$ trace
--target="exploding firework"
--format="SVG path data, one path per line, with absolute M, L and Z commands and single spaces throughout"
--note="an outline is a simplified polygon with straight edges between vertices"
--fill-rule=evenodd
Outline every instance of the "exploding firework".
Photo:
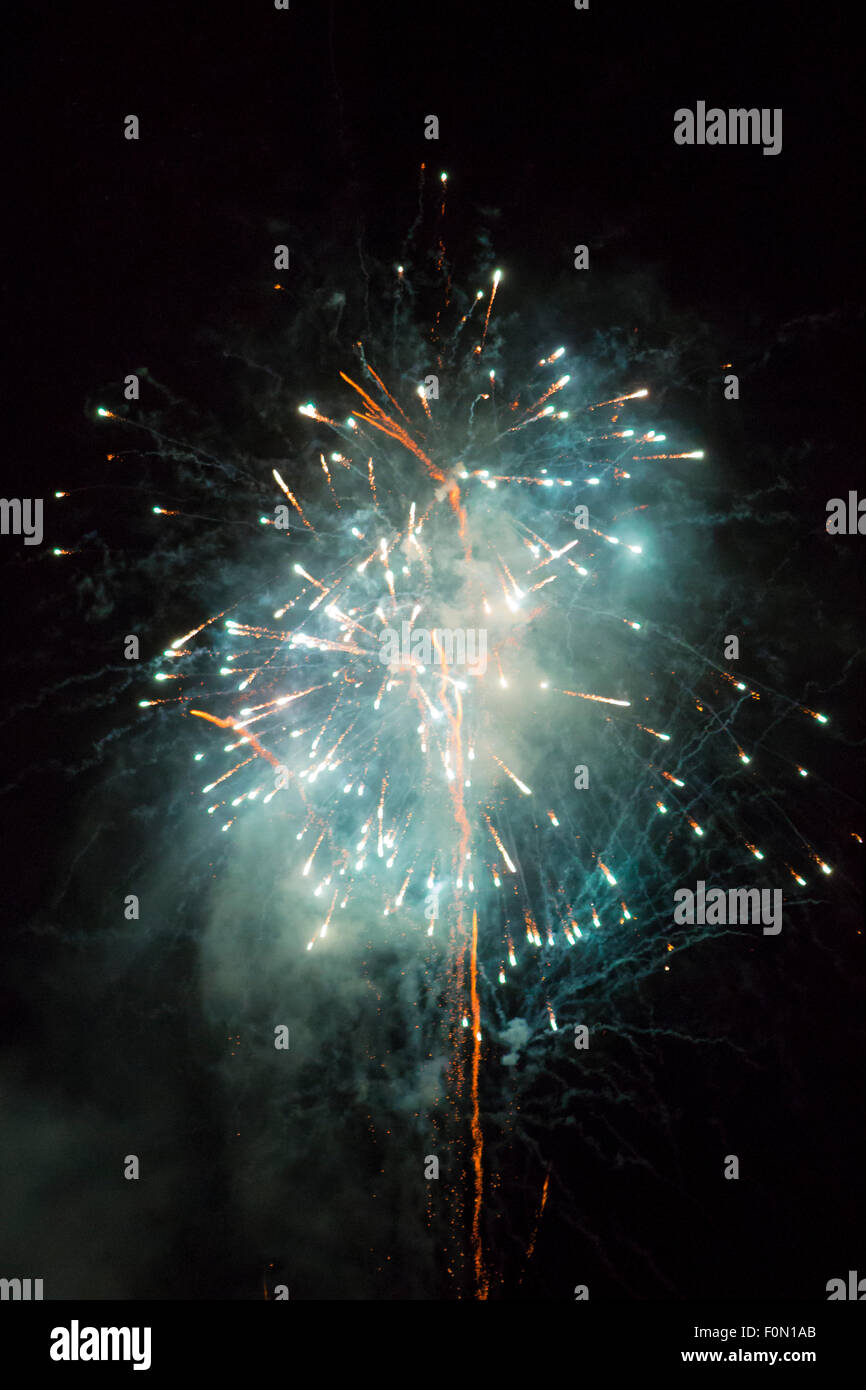
M 672 538 L 690 512 L 694 470 L 712 469 L 712 458 L 654 412 L 653 395 L 627 353 L 588 355 L 554 343 L 537 350 L 496 319 L 509 285 L 498 269 L 466 294 L 456 288 L 439 240 L 432 273 L 408 256 L 393 271 L 381 323 L 349 345 L 324 401 L 295 403 L 309 433 L 304 446 L 264 467 L 216 460 L 212 446 L 181 444 L 145 419 L 161 457 L 197 479 L 241 476 L 241 504 L 258 527 L 261 562 L 245 554 L 244 587 L 216 612 L 192 613 L 188 630 L 168 645 L 154 677 L 165 689 L 140 704 L 196 724 L 202 803 L 215 837 L 277 825 L 310 973 L 355 934 L 399 941 L 423 963 L 424 990 L 417 1000 L 422 1057 L 447 1059 L 418 1125 L 447 1197 L 445 1265 L 457 1286 L 485 1298 L 506 1276 L 491 1248 L 505 1151 L 524 1141 L 539 1160 L 514 1275 L 532 1255 L 552 1176 L 538 1129 L 545 1103 L 523 1078 L 546 1073 L 556 1094 L 543 1124 L 554 1126 L 574 1083 L 563 1079 L 569 1056 L 608 1012 L 617 991 L 669 970 L 679 947 L 719 933 L 717 922 L 672 926 L 673 890 L 694 880 L 749 884 L 760 872 L 790 898 L 832 871 L 826 850 L 793 818 L 793 787 L 808 775 L 798 756 L 767 747 L 774 726 L 795 716 L 808 728 L 827 717 L 739 674 L 723 624 L 699 643 L 670 615 L 669 590 L 687 585 L 692 556 Z M 273 493 L 264 510 L 251 500 L 267 477 Z M 267 406 L 270 421 L 286 408 L 283 387 Z M 159 516 L 191 516 L 187 505 L 153 507 Z M 101 417 L 120 423 L 120 408 L 101 407 Z M 267 583 L 247 582 L 260 565 Z

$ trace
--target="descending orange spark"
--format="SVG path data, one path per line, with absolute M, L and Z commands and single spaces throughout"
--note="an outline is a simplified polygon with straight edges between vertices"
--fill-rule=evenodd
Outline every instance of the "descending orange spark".
M 307 520 L 298 502 L 276 469 L 272 469 L 272 474 L 283 492 L 288 498 L 300 516 L 305 526 L 312 531 L 316 530 Z
M 573 697 L 596 702 L 625 707 L 630 707 L 631 702 L 607 697 L 602 697 L 597 695 L 567 690 L 560 692 Z
M 400 443 L 423 463 L 430 477 L 436 481 L 444 482 L 444 475 L 432 462 L 401 425 L 395 421 L 355 382 L 344 373 L 340 372 L 340 377 L 355 389 L 366 403 L 373 414 L 359 412 L 360 417 L 377 429 Z
M 196 710 L 189 710 L 190 714 L 208 721 L 222 728 L 231 728 L 240 734 L 254 749 L 258 754 L 276 768 L 280 768 L 283 766 L 276 757 L 263 747 L 253 735 L 246 731 L 243 725 L 230 717 L 223 719 L 208 713 Z
M 480 1220 L 483 1191 L 483 1139 L 479 1116 L 478 1082 L 480 1059 L 480 1006 L 477 989 L 477 949 L 478 935 L 477 912 L 473 909 L 471 953 L 471 1002 L 473 1045 L 472 1066 L 472 1119 L 473 1163 L 475 1182 L 472 1234 L 477 1291 L 477 1297 L 483 1300 L 487 1298 L 488 1288 L 488 1279 L 483 1266 L 483 1253 L 480 1226 Z
M 492 757 L 524 794 L 528 796 L 532 795 L 531 789 L 524 783 L 493 753 Z
M 534 1252 L 538 1231 L 546 1203 L 548 1193 L 550 1172 L 549 1166 L 545 1176 L 540 1205 L 534 1229 L 527 1249 L 526 1258 L 528 1263 Z

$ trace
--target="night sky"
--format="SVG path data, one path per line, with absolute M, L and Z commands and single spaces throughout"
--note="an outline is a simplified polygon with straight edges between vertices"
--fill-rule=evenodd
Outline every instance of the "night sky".
M 167 643 L 247 595 L 247 620 L 260 623 L 287 596 L 285 546 L 258 523 L 277 503 L 271 468 L 318 508 L 326 430 L 297 416 L 304 400 L 356 409 L 337 372 L 358 378 L 357 338 L 388 382 L 425 376 L 425 328 L 442 300 L 434 265 L 441 236 L 457 304 L 502 268 L 489 354 L 512 394 L 541 355 L 564 343 L 592 387 L 650 385 L 655 413 L 640 418 L 704 460 L 657 467 L 605 520 L 637 515 L 654 538 L 640 583 L 612 565 L 586 614 L 575 600 L 539 625 L 527 670 L 586 668 L 608 695 L 646 691 L 670 717 L 708 844 L 661 840 L 633 733 L 602 732 L 589 755 L 584 710 L 556 721 L 527 693 L 511 718 L 509 752 L 555 793 L 576 848 L 570 860 L 517 816 L 504 818 L 528 894 L 542 900 L 544 873 L 585 883 L 584 845 L 612 846 L 637 927 L 595 933 L 582 965 L 521 965 L 498 993 L 499 944 L 484 936 L 480 1113 L 484 1134 L 483 1291 L 494 1300 L 572 1300 L 579 1284 L 596 1300 L 824 1299 L 827 1280 L 863 1265 L 863 718 L 862 537 L 826 534 L 826 501 L 862 486 L 862 76 L 846 16 L 805 4 L 656 5 L 422 6 L 292 0 L 288 12 L 258 4 L 20 7 L 4 60 L 7 113 L 6 424 L 3 496 L 45 498 L 43 544 L 3 534 L 5 954 L 0 987 L 0 1276 L 42 1276 L 46 1299 L 261 1300 L 285 1284 L 294 1300 L 475 1299 L 468 1090 L 453 1094 L 447 1036 L 457 956 L 428 953 L 420 895 L 393 928 L 361 891 L 327 949 L 307 955 L 311 911 L 290 819 L 259 806 L 226 836 L 206 813 L 194 751 L 223 742 L 177 702 L 142 710 Z M 672 890 L 700 879 L 785 889 L 784 931 L 672 937 Z M 783 150 L 675 145 L 674 111 L 696 105 L 783 109 Z M 742 774 L 724 733 L 695 734 L 701 704 L 731 713 L 730 685 L 705 676 L 729 632 L 741 636 L 735 676 L 763 694 L 738 712 L 735 739 L 756 754 Z M 408 255 L 416 274 L 412 328 L 395 328 L 393 267 Z M 806 838 L 834 868 L 793 892 L 790 845 Z M 189 698 L 224 714 L 204 653 L 190 659 Z M 606 789 L 585 813 L 570 769 L 596 756 Z M 597 615 L 639 609 L 649 633 L 639 649 Z M 729 828 L 751 824 L 767 857 L 757 864 Z M 562 1049 L 552 1051 L 541 975 L 553 991 Z M 576 1053 L 568 1038 L 576 1021 L 590 1025 L 590 1051 Z M 726 363 L 739 376 L 740 400 L 723 398 Z M 141 401 L 122 401 L 127 373 L 141 375 Z M 124 635 L 140 635 L 141 661 L 123 660 Z M 290 1027 L 290 1051 L 273 1049 L 274 1024 Z M 274 272 L 275 244 L 291 247 L 290 269 Z M 424 1179 L 427 1154 L 442 1160 L 440 1184 Z M 481 527 L 486 540 L 505 530 L 508 511 Z M 124 920 L 125 895 L 140 897 L 140 920 Z M 140 1179 L 123 1179 L 125 1155 L 140 1157 Z M 482 934 L 495 930 L 488 897 L 479 906 Z M 575 245 L 589 246 L 590 270 L 573 268 Z M 722 1177 L 727 1154 L 739 1155 L 740 1179 Z M 140 117 L 140 139 L 122 137 L 127 114 Z M 438 215 L 441 170 L 448 171 L 447 213 Z M 439 117 L 439 141 L 423 138 L 427 115 Z

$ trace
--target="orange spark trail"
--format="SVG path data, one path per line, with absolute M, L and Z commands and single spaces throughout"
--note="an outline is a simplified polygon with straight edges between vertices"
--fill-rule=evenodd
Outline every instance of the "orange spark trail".
M 546 1203 L 548 1192 L 550 1172 L 549 1166 L 544 1181 L 540 1205 L 535 1224 L 526 1253 L 526 1259 L 527 1265 L 533 1254 L 537 1238 L 538 1231 Z M 521 1285 L 523 1281 L 523 1275 L 521 1275 L 520 1281 Z
M 356 383 L 344 373 L 340 372 L 340 377 L 356 390 L 374 414 L 359 413 L 361 419 L 400 443 L 423 463 L 430 477 L 436 481 L 444 482 L 444 475 L 414 441 L 405 429 L 395 421 Z
M 592 410 L 600 408 L 607 405 L 614 405 L 634 399 L 647 397 L 649 393 L 645 387 L 632 393 L 619 396 L 606 401 L 598 402 L 586 408 Z
M 499 281 L 499 273 L 497 272 L 494 277 L 492 290 L 486 314 L 479 352 L 483 347 L 485 343 L 488 330 L 491 313 L 495 296 Z
M 657 738 L 663 741 L 669 741 L 669 736 L 665 734 L 661 733 L 639 723 L 638 722 L 637 727 L 645 731 L 650 733 Z
M 338 509 L 341 509 L 340 504 L 333 486 L 331 475 L 329 470 L 323 453 L 320 453 L 320 461 L 327 480 L 328 485 L 334 499 L 335 504 Z
M 382 380 L 369 364 L 365 362 L 366 369 L 378 384 L 386 396 L 400 413 L 409 424 L 408 418 L 397 401 L 386 388 Z
M 492 757 L 524 794 L 528 796 L 532 795 L 531 789 L 516 776 L 495 754 L 491 754 Z
M 488 825 L 491 834 L 497 846 L 501 853 L 510 872 L 516 873 L 516 869 L 501 840 L 496 830 L 487 814 L 482 812 L 484 818 Z
M 574 697 L 596 702 L 625 707 L 629 707 L 631 702 L 607 697 L 603 697 L 593 694 L 563 690 L 561 693 Z
M 483 1253 L 480 1229 L 480 1220 L 483 1191 L 483 1139 L 479 1116 L 478 1082 L 480 1059 L 480 1005 L 477 990 L 477 943 L 478 939 L 477 912 L 473 909 L 471 956 L 471 1002 L 473 1045 L 472 1068 L 472 1120 L 473 1164 L 475 1176 L 475 1187 L 472 1230 L 472 1237 L 477 1288 L 477 1298 L 487 1299 L 488 1281 L 483 1265 Z
M 258 754 L 276 768 L 281 768 L 282 766 L 276 757 L 263 747 L 254 736 L 247 731 L 244 726 L 230 717 L 223 719 L 205 712 L 196 710 L 189 710 L 190 714 L 208 721 L 222 728 L 231 728 L 240 734 L 254 749 Z
M 272 469 L 272 474 L 281 489 L 295 508 L 305 526 L 315 533 L 315 528 L 308 522 L 298 502 L 276 469 Z

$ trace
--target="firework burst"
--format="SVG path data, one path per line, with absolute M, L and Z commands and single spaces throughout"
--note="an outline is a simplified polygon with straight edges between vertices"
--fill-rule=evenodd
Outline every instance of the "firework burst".
M 795 894 L 832 865 L 787 814 L 780 829 L 778 765 L 766 782 L 765 730 L 796 706 L 726 668 L 720 643 L 711 656 L 662 619 L 652 588 L 679 563 L 670 545 L 670 509 L 688 510 L 689 471 L 713 467 L 700 449 L 654 418 L 651 394 L 636 374 L 615 382 L 608 368 L 555 344 L 533 355 L 496 328 L 508 281 L 497 270 L 465 298 L 453 285 L 440 242 L 435 274 L 439 296 L 423 336 L 417 332 L 423 272 L 396 266 L 384 320 L 393 333 L 382 363 L 364 340 L 351 345 L 328 402 L 298 405 L 311 433 L 307 450 L 269 466 L 272 499 L 256 520 L 268 543 L 268 586 L 204 615 L 166 649 L 155 679 L 169 688 L 141 705 L 178 710 L 201 723 L 198 761 L 207 816 L 229 838 L 246 818 L 274 817 L 281 826 L 312 958 L 336 949 L 358 919 L 411 941 L 427 972 L 431 995 L 422 1024 L 430 1055 L 444 1045 L 450 1062 L 431 1111 L 431 1133 L 450 1153 L 451 1273 L 483 1298 L 499 1275 L 485 1249 L 498 1133 L 521 1127 L 518 1082 L 504 1102 L 489 1072 L 503 1066 L 512 1080 L 521 1058 L 561 1057 L 561 1030 L 589 1020 L 617 982 L 666 971 L 682 939 L 671 926 L 671 889 L 695 871 L 742 876 L 759 861 Z M 783 758 L 782 778 L 803 779 L 806 769 Z M 802 720 L 825 721 L 823 714 L 803 707 Z M 543 1210 L 551 1174 L 543 1171 Z

